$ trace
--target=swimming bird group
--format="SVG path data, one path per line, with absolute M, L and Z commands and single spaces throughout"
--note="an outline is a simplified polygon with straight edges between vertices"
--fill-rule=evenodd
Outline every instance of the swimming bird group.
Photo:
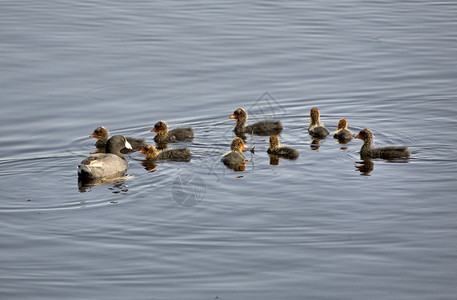
M 103 126 L 96 128 L 90 136 L 97 139 L 96 145 L 98 152 L 92 154 L 81 162 L 77 169 L 79 178 L 87 180 L 111 178 L 122 176 L 128 168 L 128 164 L 124 154 L 134 151 L 138 151 L 144 155 L 148 161 L 153 161 L 167 159 L 182 161 L 190 161 L 191 153 L 188 148 L 176 149 L 167 149 L 168 143 L 179 141 L 191 141 L 194 136 L 193 128 L 177 128 L 169 130 L 165 121 L 158 121 L 150 131 L 156 133 L 154 139 L 156 146 L 148 145 L 144 139 L 139 139 L 117 135 L 109 138 L 108 130 Z M 253 135 L 270 136 L 267 152 L 270 156 L 270 164 L 277 164 L 280 158 L 295 160 L 299 157 L 299 151 L 291 147 L 281 146 L 278 135 L 282 132 L 283 126 L 281 122 L 276 120 L 264 120 L 247 126 L 248 113 L 242 108 L 237 108 L 229 118 L 237 120 L 234 130 L 236 136 L 231 143 L 229 152 L 222 156 L 221 162 L 228 167 L 236 171 L 245 170 L 246 161 L 243 151 L 248 148 L 245 143 L 246 134 Z M 369 129 L 363 129 L 355 136 L 348 128 L 347 119 L 341 118 L 333 135 L 340 143 L 346 143 L 354 138 L 363 140 L 363 144 L 360 150 L 361 159 L 381 158 L 385 159 L 406 158 L 410 156 L 408 148 L 404 146 L 373 147 L 373 135 Z M 313 107 L 310 111 L 310 123 L 307 131 L 313 139 L 318 140 L 326 138 L 330 133 L 320 120 L 320 111 Z

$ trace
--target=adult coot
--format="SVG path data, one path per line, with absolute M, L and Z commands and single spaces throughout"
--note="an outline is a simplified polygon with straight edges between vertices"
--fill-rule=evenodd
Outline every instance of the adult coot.
M 105 153 L 98 153 L 92 154 L 81 162 L 77 169 L 79 178 L 85 179 L 108 178 L 118 177 L 124 174 L 128 166 L 126 159 L 120 151 L 124 148 L 131 149 L 132 147 L 124 136 L 116 135 L 107 140 Z

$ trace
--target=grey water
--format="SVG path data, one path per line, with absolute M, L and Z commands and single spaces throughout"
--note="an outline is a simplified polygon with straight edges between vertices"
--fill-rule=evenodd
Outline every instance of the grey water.
M 0 298 L 5 299 L 456 299 L 457 290 L 457 134 L 457 4 L 453 1 L 252 1 L 32 1 L 1 1 L 0 18 Z M 172 148 L 188 147 L 192 153 L 191 162 L 161 161 L 147 165 L 139 152 L 127 154 L 129 167 L 125 177 L 98 186 L 78 187 L 76 166 L 95 149 L 95 140 L 88 137 L 96 127 L 104 125 L 111 133 L 144 138 L 153 145 L 152 126 L 163 119 L 172 127 L 194 127 L 194 140 L 168 145 Z M 267 154 L 268 136 L 247 136 L 247 161 L 245 171 L 236 172 L 225 167 L 219 160 L 229 149 L 234 121 L 228 118 L 239 106 L 249 110 L 249 123 L 265 119 L 280 119 L 284 126 L 280 141 L 301 151 L 298 159 L 271 165 Z M 310 108 L 319 107 L 322 122 L 333 132 L 340 118 L 345 117 L 353 133 L 367 127 L 374 133 L 376 145 L 407 145 L 412 154 L 409 159 L 360 161 L 360 139 L 341 145 L 330 136 L 315 145 L 307 133 Z

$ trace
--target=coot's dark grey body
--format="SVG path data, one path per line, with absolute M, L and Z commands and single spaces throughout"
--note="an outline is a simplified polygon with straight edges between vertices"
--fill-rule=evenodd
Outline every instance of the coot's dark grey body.
M 132 147 L 124 136 L 116 135 L 109 139 L 106 144 L 105 153 L 98 153 L 92 154 L 81 162 L 77 169 L 79 177 L 87 179 L 104 178 L 111 178 L 121 176 L 127 170 L 128 164 L 124 156 L 120 151 L 124 148 L 132 149 Z

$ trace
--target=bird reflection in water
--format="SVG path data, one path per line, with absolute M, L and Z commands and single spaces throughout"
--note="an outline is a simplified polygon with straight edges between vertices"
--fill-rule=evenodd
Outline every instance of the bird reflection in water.
M 349 143 L 351 140 L 343 139 L 337 139 L 337 143 L 341 145 L 345 145 Z M 347 149 L 347 147 L 343 146 L 339 149 L 345 148 L 343 149 Z
M 157 163 L 156 165 L 155 161 L 147 160 L 145 160 L 141 162 L 145 170 L 152 173 L 157 171 Z
M 360 161 L 357 161 L 355 164 L 356 171 L 360 171 L 361 175 L 367 176 L 371 176 L 370 175 L 374 168 L 374 161 L 370 158 L 363 156 L 362 156 Z M 408 159 L 402 158 L 397 158 L 395 159 L 377 159 L 375 160 L 381 162 L 383 161 L 389 163 L 409 163 Z
M 92 188 L 97 186 L 114 185 L 109 188 L 114 193 L 123 193 L 128 192 L 129 188 L 125 184 L 125 180 L 131 178 L 131 176 L 124 176 L 123 177 L 121 173 L 119 177 L 117 177 L 108 179 L 102 178 L 90 179 L 86 179 L 78 178 L 78 188 L 80 193 L 86 192 L 90 192 Z
M 129 190 L 127 185 L 125 185 L 125 182 L 121 181 L 122 182 L 118 182 L 114 184 L 113 185 L 113 186 L 109 188 L 112 192 L 116 194 L 121 193 L 127 193 Z
M 346 150 L 349 148 L 346 146 L 342 146 L 347 144 L 352 140 L 350 139 L 336 139 L 338 144 L 343 145 L 338 149 L 342 150 Z
M 317 151 L 320 147 L 320 139 L 314 138 L 313 138 L 310 146 L 311 150 L 313 150 Z
M 369 176 L 372 171 L 373 171 L 374 165 L 373 161 L 371 159 L 367 158 L 360 161 L 356 161 L 355 166 L 357 172 L 358 170 L 361 174 L 362 175 Z
M 279 165 L 280 160 L 279 157 L 271 155 L 270 156 L 270 165 Z

